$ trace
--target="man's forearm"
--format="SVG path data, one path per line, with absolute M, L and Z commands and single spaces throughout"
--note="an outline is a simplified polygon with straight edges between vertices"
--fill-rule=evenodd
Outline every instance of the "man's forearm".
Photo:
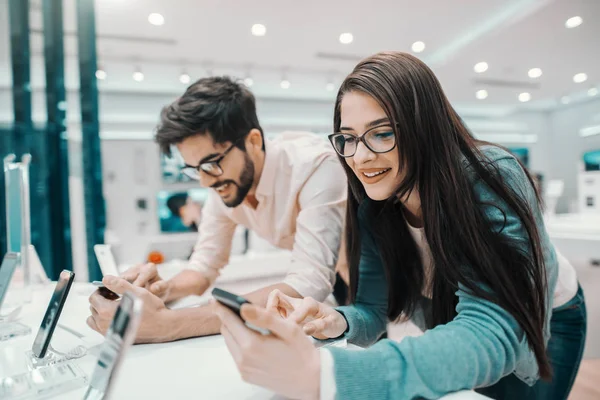
M 218 334 L 220 331 L 220 320 L 215 316 L 211 304 L 207 306 L 170 310 L 168 315 L 169 321 L 168 323 L 171 328 L 168 337 L 168 341 Z M 296 291 L 288 285 L 283 283 L 279 283 L 258 290 L 243 296 L 254 304 L 265 306 L 269 295 L 273 290 L 278 289 L 288 296 L 295 297 L 301 297 Z
M 210 285 L 209 279 L 208 281 L 201 272 L 194 270 L 186 269 L 169 280 L 170 286 L 170 292 L 167 301 L 171 301 L 192 295 L 202 295 Z
M 207 306 L 170 310 L 170 322 L 171 330 L 168 336 L 170 341 L 195 337 L 214 335 L 220 333 L 220 321 L 214 313 L 211 305 Z

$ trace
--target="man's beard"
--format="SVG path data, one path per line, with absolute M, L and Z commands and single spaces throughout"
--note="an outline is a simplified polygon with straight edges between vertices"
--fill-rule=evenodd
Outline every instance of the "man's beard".
M 251 188 L 253 184 L 255 171 L 253 162 L 252 162 L 247 154 L 248 153 L 244 153 L 244 159 L 245 163 L 244 168 L 240 176 L 239 180 L 239 184 L 232 180 L 228 180 L 225 182 L 235 185 L 237 188 L 236 195 L 234 199 L 229 201 L 224 201 L 224 204 L 228 207 L 233 208 L 239 206 L 243 202 Z

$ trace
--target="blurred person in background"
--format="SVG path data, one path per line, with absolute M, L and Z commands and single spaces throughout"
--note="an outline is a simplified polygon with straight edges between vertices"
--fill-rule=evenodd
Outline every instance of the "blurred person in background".
M 260 289 L 245 296 L 249 301 L 265 306 L 269 293 L 276 289 L 293 298 L 309 297 L 323 301 L 332 292 L 344 218 L 347 187 L 342 166 L 326 138 L 303 132 L 280 133 L 274 140 L 265 140 L 256 112 L 255 98 L 245 86 L 225 77 L 202 78 L 191 85 L 181 97 L 163 109 L 155 138 L 164 154 L 181 157 L 184 173 L 200 182 L 200 186 L 210 188 L 208 198 L 203 208 L 198 240 L 187 268 L 171 279 L 163 280 L 153 265 L 141 265 L 126 271 L 121 278 L 107 277 L 102 281 L 110 290 L 119 293 L 139 287 L 147 288 L 140 294 L 145 303 L 144 314 L 137 336 L 137 342 L 159 342 L 219 333 L 220 323 L 210 306 L 173 310 L 166 309 L 165 303 L 190 295 L 202 295 L 213 283 L 229 260 L 234 232 L 239 223 L 277 247 L 291 251 L 290 269 L 283 282 Z M 104 334 L 109 325 L 118 303 L 105 299 L 97 292 L 90 297 L 91 313 L 87 323 L 93 329 Z
M 329 137 L 344 166 L 349 183 L 345 236 L 349 268 L 351 305 L 336 309 L 312 299 L 296 299 L 274 290 L 265 309 L 255 305 L 242 305 L 241 317 L 249 323 L 273 332 L 265 337 L 247 328 L 238 316 L 222 305 L 214 304 L 222 325 L 221 332 L 243 378 L 250 383 L 260 385 L 291 398 L 396 399 L 436 398 L 465 389 L 475 389 L 494 399 L 564 400 L 568 397 L 580 364 L 585 343 L 587 319 L 584 296 L 572 265 L 554 249 L 547 233 L 533 179 L 514 156 L 501 147 L 475 140 L 450 104 L 433 72 L 421 61 L 406 53 L 381 53 L 361 61 L 341 85 L 335 105 L 334 133 Z M 421 337 L 405 337 L 401 342 L 379 339 L 389 319 L 394 320 L 402 316 L 414 317 L 425 332 Z M 306 334 L 322 339 L 342 338 L 367 349 L 360 351 L 332 347 L 316 350 Z
M 196 202 L 186 193 L 178 193 L 169 197 L 166 202 L 167 207 L 173 216 L 179 218 L 182 224 L 187 227 L 191 231 L 197 231 L 202 215 L 202 208 L 201 204 Z

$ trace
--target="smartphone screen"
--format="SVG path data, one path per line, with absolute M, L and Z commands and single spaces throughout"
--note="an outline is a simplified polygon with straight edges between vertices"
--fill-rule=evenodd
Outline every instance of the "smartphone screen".
M 212 294 L 216 300 L 227 307 L 235 313 L 239 318 L 243 320 L 240 313 L 241 307 L 243 304 L 250 303 L 249 301 L 242 297 L 218 288 L 213 288 Z M 245 325 L 249 328 L 255 331 L 264 335 L 268 335 L 271 333 L 269 330 L 255 326 L 245 321 L 244 320 Z
M 218 288 L 213 288 L 212 294 L 218 302 L 226 306 L 235 313 L 241 318 L 240 313 L 241 306 L 246 303 L 249 303 L 249 301 L 240 296 L 234 294 Z
M 111 250 L 110 245 L 94 245 L 94 251 L 99 264 L 101 270 L 104 276 L 110 275 L 115 276 L 119 276 L 117 265 Z
M 35 356 L 42 359 L 46 353 L 52 337 L 53 333 L 58 321 L 75 275 L 72 271 L 63 270 L 60 275 L 51 299 L 33 344 L 32 351 Z
M 20 262 L 20 254 L 18 253 L 8 252 L 4 257 L 2 263 L 0 267 L 0 308 L 1 308 L 9 286 L 14 272 L 16 268 Z
M 93 281 L 92 284 L 96 286 L 99 293 L 105 298 L 111 300 L 116 300 L 120 298 L 120 296 L 116 293 L 107 288 L 102 282 L 103 281 Z
M 142 308 L 141 301 L 129 293 L 125 293 L 116 311 L 104 341 L 100 349 L 100 353 L 94 370 L 91 379 L 90 385 L 84 398 L 86 400 L 99 399 L 107 397 L 109 389 L 126 350 L 134 341 L 138 326 Z

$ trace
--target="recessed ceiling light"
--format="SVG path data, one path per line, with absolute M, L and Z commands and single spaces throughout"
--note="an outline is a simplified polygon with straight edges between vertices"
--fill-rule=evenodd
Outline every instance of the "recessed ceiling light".
M 589 96 L 595 96 L 599 94 L 599 89 L 597 88 L 590 88 L 587 93 L 588 93 Z
M 480 100 L 486 99 L 488 97 L 488 93 L 487 90 L 483 89 L 482 90 L 478 90 L 476 93 L 476 98 Z
M 539 68 L 533 68 L 528 71 L 528 76 L 531 78 L 539 78 L 542 74 L 542 70 Z
M 570 103 L 571 100 L 570 97 L 566 96 L 562 96 L 564 97 L 561 97 L 560 101 L 562 104 L 566 104 Z
M 251 29 L 252 34 L 255 36 L 259 36 L 259 37 L 267 35 L 266 34 L 266 26 L 262 24 L 254 24 Z
M 527 102 L 531 100 L 531 96 L 530 93 L 526 92 L 525 92 L 518 94 L 518 98 L 520 102 Z
M 245 86 L 249 87 L 253 86 L 254 81 L 253 80 L 251 77 L 246 77 L 244 80 L 244 82 Z
M 290 81 L 289 81 L 285 79 L 281 81 L 280 86 L 283 89 L 289 89 L 291 85 Z
M 329 91 L 333 91 L 335 89 L 335 85 L 331 82 L 330 82 L 326 84 L 326 90 Z
M 353 42 L 353 37 L 352 33 L 342 33 L 339 37 L 339 39 L 340 43 L 345 44 L 349 44 Z
M 569 28 L 574 28 L 582 24 L 583 21 L 581 17 L 579 16 L 575 16 L 570 18 L 565 22 L 565 27 L 571 29 Z
M 587 78 L 587 74 L 583 73 L 579 73 L 573 76 L 573 81 L 576 83 L 581 83 L 586 81 L 588 77 Z
M 96 78 L 99 80 L 105 80 L 107 78 L 107 74 L 104 70 L 100 69 L 98 69 L 95 74 Z
M 413 43 L 411 47 L 412 51 L 416 53 L 420 53 L 420 52 L 424 51 L 425 47 L 425 43 L 421 41 L 417 41 Z
M 182 84 L 189 84 L 191 80 L 191 79 L 190 75 L 186 73 L 182 73 L 179 78 L 179 79 Z
M 160 26 L 164 24 L 165 20 L 163 16 L 161 14 L 157 13 L 151 13 L 148 17 L 148 19 L 149 23 L 156 26 Z
M 144 74 L 140 71 L 138 70 L 133 73 L 132 77 L 135 81 L 140 82 L 144 80 Z
M 477 73 L 482 73 L 488 70 L 488 66 L 487 62 L 480 62 L 476 64 L 475 63 L 474 70 Z

